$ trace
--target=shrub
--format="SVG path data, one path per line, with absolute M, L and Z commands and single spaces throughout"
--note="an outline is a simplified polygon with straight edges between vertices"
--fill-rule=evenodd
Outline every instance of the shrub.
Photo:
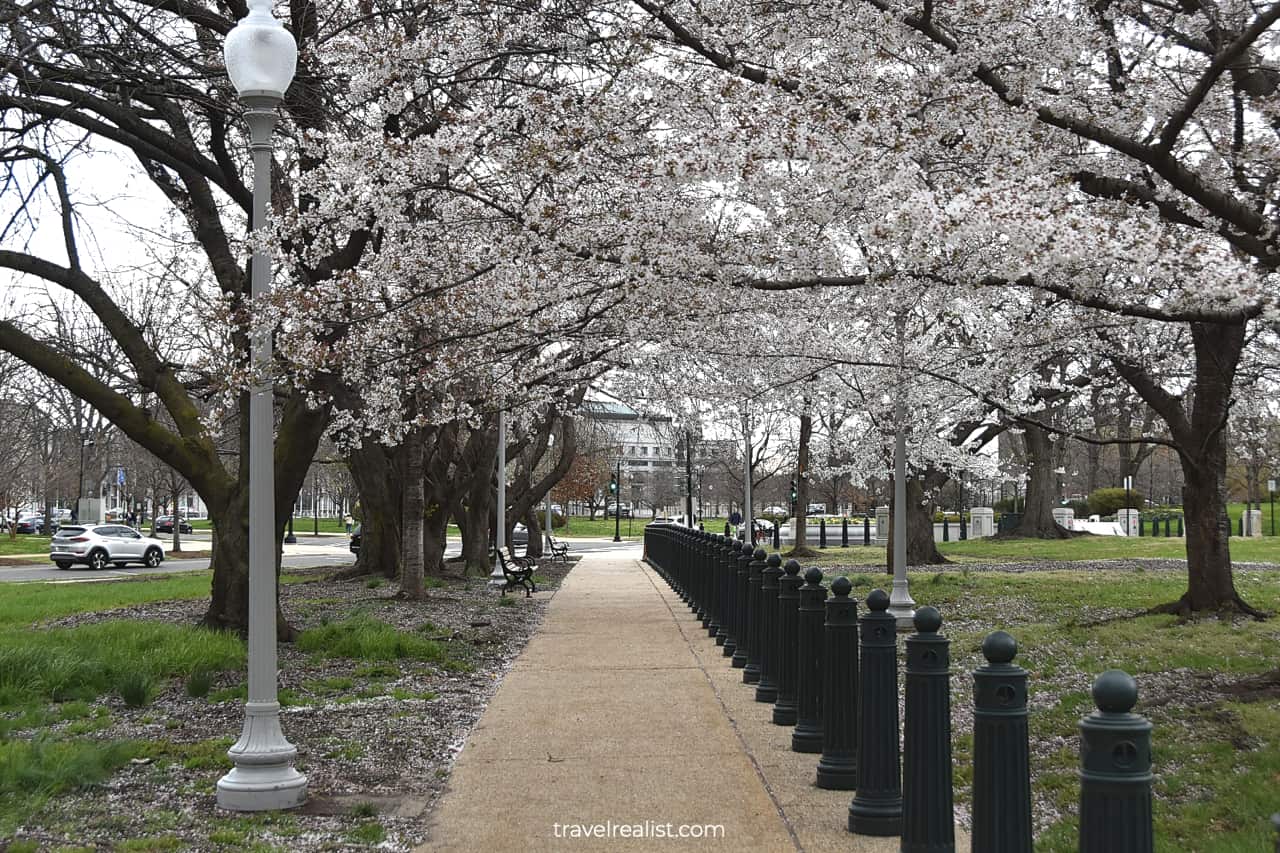
M 1114 515 L 1117 510 L 1125 508 L 1126 490 L 1122 488 L 1105 488 L 1096 490 L 1089 495 L 1088 502 L 1089 514 L 1096 514 L 1102 516 Z M 1129 494 L 1129 501 L 1128 506 L 1132 508 L 1141 508 L 1145 503 L 1143 493 L 1130 489 Z
M 212 685 L 212 675 L 206 670 L 195 670 L 188 676 L 185 687 L 187 695 L 196 698 L 202 698 L 208 695 Z
M 332 658 L 336 657 L 366 660 L 387 661 L 407 658 L 438 663 L 448 663 L 449 656 L 445 647 L 439 642 L 424 638 L 412 632 L 404 632 L 365 613 L 358 613 L 343 620 L 305 631 L 298 637 L 297 646 L 300 650 Z
M 116 691 L 128 707 L 142 707 L 149 703 L 155 693 L 156 687 L 155 680 L 147 673 L 136 671 L 121 674 L 116 684 Z

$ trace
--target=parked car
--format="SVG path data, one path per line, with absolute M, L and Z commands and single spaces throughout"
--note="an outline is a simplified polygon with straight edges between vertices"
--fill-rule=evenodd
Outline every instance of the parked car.
M 350 535 L 349 548 L 352 553 L 358 555 L 360 549 L 362 537 L 362 524 L 357 524 Z
M 528 546 L 528 531 L 523 523 L 517 522 L 513 528 L 511 546 L 521 545 Z
M 142 535 L 137 531 L 124 525 L 112 524 L 66 525 L 53 536 L 50 546 L 50 559 L 61 569 L 66 570 L 79 563 L 96 570 L 105 569 L 109 563 L 121 568 L 129 563 L 138 563 L 155 568 L 164 560 L 163 546 L 160 540 Z
M 174 520 L 173 516 L 165 516 L 160 516 L 155 519 L 155 529 L 157 533 L 173 533 Z M 193 529 L 186 518 L 179 519 L 179 532 L 182 534 L 189 534 L 193 533 Z
M 776 516 L 781 517 L 787 517 L 789 514 L 789 509 L 785 507 L 777 505 L 772 505 L 774 506 L 765 507 L 761 513 L 761 516 L 766 517 Z
M 28 516 L 17 521 L 16 526 L 16 532 L 28 534 L 43 533 L 45 522 L 43 516 Z M 56 532 L 59 526 L 55 520 L 51 525 L 52 530 Z

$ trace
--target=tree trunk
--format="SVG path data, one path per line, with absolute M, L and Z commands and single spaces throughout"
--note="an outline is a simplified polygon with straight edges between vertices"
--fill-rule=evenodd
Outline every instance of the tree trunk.
M 948 479 L 944 473 L 930 470 L 927 474 L 925 482 L 914 476 L 908 476 L 906 485 L 907 507 L 907 565 L 929 565 L 946 564 L 950 562 L 938 551 L 934 538 L 932 501 L 926 504 L 924 491 L 926 487 L 940 486 Z M 893 532 L 895 516 L 894 496 L 896 491 L 891 488 L 889 502 L 889 526 L 886 567 L 889 574 L 893 573 Z
M 807 546 L 807 526 L 806 521 L 810 492 L 810 485 L 808 476 L 809 460 L 809 450 L 812 434 L 812 417 L 807 411 L 800 415 L 799 441 L 797 447 L 796 488 L 796 498 L 794 510 L 794 544 L 789 556 L 816 556 L 817 552 Z
M 428 510 L 422 526 L 423 536 L 422 558 L 425 574 L 438 577 L 444 574 L 444 555 L 447 545 L 447 533 L 449 514 L 440 504 L 433 504 Z M 425 597 L 425 586 L 422 596 Z
M 211 524 L 217 532 L 217 545 L 211 556 L 212 573 L 211 602 L 200 624 L 218 630 L 230 630 L 247 637 L 249 596 L 249 541 L 248 486 L 246 481 L 245 487 L 234 490 L 227 505 L 207 504 Z M 274 570 L 277 578 L 277 640 L 290 643 L 296 636 L 296 631 L 285 619 L 279 608 L 278 587 L 284 520 L 277 514 L 277 522 L 274 526 L 275 556 Z
M 1179 600 L 1154 608 L 1152 612 L 1171 612 L 1185 616 L 1196 612 L 1243 612 L 1260 618 L 1266 615 L 1241 600 L 1234 586 L 1229 547 L 1230 525 L 1226 511 L 1226 428 L 1231 405 L 1234 377 L 1245 341 L 1246 324 L 1190 323 L 1195 355 L 1195 377 L 1191 392 L 1184 396 L 1192 401 L 1188 412 L 1183 397 L 1169 394 L 1142 369 L 1121 359 L 1112 360 L 1119 372 L 1166 422 L 1178 450 L 1184 474 L 1183 494 L 1188 572 L 1188 590 Z
M 526 557 L 540 558 L 543 554 L 542 533 L 539 514 L 535 508 L 527 512 L 524 517 L 527 533 Z
M 371 441 L 351 453 L 348 458 L 348 466 L 359 496 L 361 532 L 361 544 L 353 574 L 377 574 L 393 580 L 399 579 L 402 542 L 402 509 L 404 480 L 402 474 L 403 455 L 400 448 L 389 448 Z
M 1048 431 L 1033 425 L 1026 425 L 1023 437 L 1028 467 L 1029 478 L 1022 516 L 1018 527 L 1009 534 L 1013 537 L 1050 539 L 1070 537 L 1071 533 L 1056 523 L 1051 512 L 1056 504 L 1056 476 L 1055 471 L 1056 445 L 1065 439 L 1054 440 Z
M 413 600 L 419 600 L 425 597 L 424 552 L 424 505 L 423 428 L 414 428 L 407 434 L 404 448 L 405 468 L 402 557 L 402 568 L 400 580 L 400 596 Z

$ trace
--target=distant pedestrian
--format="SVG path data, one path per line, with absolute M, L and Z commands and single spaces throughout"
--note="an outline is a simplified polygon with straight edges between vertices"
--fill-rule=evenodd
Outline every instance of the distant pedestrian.
M 736 509 L 730 514 L 729 523 L 735 527 L 742 523 L 742 516 Z
M 353 525 L 353 520 L 352 516 L 348 514 L 344 517 L 344 521 L 347 535 L 349 535 L 352 533 Z
M 127 522 L 128 526 L 132 528 L 136 527 L 137 523 L 137 517 L 136 512 L 130 511 L 127 518 Z

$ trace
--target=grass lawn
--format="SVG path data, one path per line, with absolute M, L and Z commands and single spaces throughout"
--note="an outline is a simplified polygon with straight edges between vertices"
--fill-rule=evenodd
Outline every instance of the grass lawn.
M 1082 536 L 1067 540 L 1017 539 L 1013 540 L 981 539 L 958 542 L 939 543 L 939 550 L 951 559 L 988 562 L 1034 560 L 1038 559 L 1059 560 L 1121 559 L 1128 558 L 1161 558 L 1186 559 L 1185 540 L 1176 538 Z M 1232 560 L 1243 562 L 1280 562 L 1280 537 L 1248 538 L 1234 537 L 1229 541 Z
M 323 533 L 347 533 L 344 520 L 340 518 L 322 518 L 318 518 L 318 532 Z M 308 516 L 294 516 L 294 532 L 297 537 L 312 534 L 316 526 L 314 518 Z M 207 530 L 212 529 L 212 522 L 208 519 L 192 519 L 189 523 L 194 530 Z
M 12 538 L 6 534 L 0 536 L 0 556 L 6 555 L 49 554 L 50 537 L 28 534 L 18 534 Z
M 1093 709 L 1088 692 L 1094 676 L 1109 668 L 1123 668 L 1138 679 L 1140 698 L 1137 710 L 1152 720 L 1157 851 L 1219 853 L 1269 850 L 1275 839 L 1267 818 L 1280 809 L 1280 683 L 1250 691 L 1244 679 L 1276 669 L 1280 616 L 1265 622 L 1204 620 L 1179 624 L 1172 616 L 1136 616 L 1149 607 L 1179 597 L 1186 580 L 1175 572 L 1134 571 L 968 572 L 962 566 L 939 573 L 911 573 L 911 591 L 918 604 L 937 605 L 944 617 L 943 632 L 953 640 L 953 708 L 972 707 L 972 669 L 981 664 L 980 643 L 989 631 L 1007 629 L 1020 643 L 1018 662 L 1030 672 L 1030 734 L 1038 835 L 1035 849 L 1041 853 L 1076 851 L 1079 753 L 1078 720 Z M 1246 570 L 1237 572 L 1237 583 L 1246 600 L 1270 611 L 1280 610 L 1280 572 Z M 966 714 L 955 729 L 956 797 L 961 804 L 970 801 L 972 737 Z M 858 598 L 888 579 L 875 574 L 852 574 Z

